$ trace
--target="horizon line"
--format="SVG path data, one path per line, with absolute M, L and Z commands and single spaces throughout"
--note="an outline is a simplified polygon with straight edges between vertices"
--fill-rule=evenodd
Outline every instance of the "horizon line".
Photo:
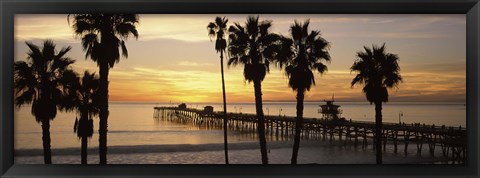
M 109 103 L 135 103 L 142 104 L 140 103 L 157 104 L 176 104 L 187 103 L 185 104 L 192 103 L 194 104 L 199 103 L 197 104 L 204 103 L 222 104 L 224 103 L 220 101 L 208 102 L 187 102 L 181 101 L 183 102 L 174 101 L 176 102 L 155 101 L 120 101 L 116 100 L 118 101 L 109 101 Z M 466 101 L 391 101 L 387 102 L 383 102 L 386 103 L 462 103 L 466 104 Z M 272 103 L 289 103 L 296 102 L 296 100 L 264 100 L 263 103 L 267 102 Z M 360 103 L 362 102 L 369 103 L 369 101 L 365 101 L 347 100 L 335 100 L 335 102 L 355 102 Z M 227 104 L 230 103 L 237 103 L 235 104 L 242 103 L 256 103 L 253 101 L 236 101 L 234 102 L 227 102 Z M 308 101 L 304 101 L 304 103 L 320 102 L 324 102 L 328 100 L 310 100 Z

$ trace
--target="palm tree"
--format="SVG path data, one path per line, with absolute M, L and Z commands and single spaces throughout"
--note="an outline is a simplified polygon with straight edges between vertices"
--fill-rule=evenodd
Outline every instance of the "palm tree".
M 99 115 L 98 98 L 98 92 L 99 80 L 95 73 L 90 74 L 88 71 L 85 71 L 83 76 L 84 77 L 80 79 L 77 77 L 71 79 L 73 85 L 67 89 L 69 89 L 65 104 L 61 106 L 67 110 L 76 110 L 80 115 L 80 119 L 75 120 L 74 128 L 74 132 L 77 133 L 78 138 L 81 138 L 81 164 L 87 164 L 87 160 L 88 138 L 92 137 L 93 133 L 93 116 Z
M 223 55 L 225 51 L 226 47 L 226 41 L 224 37 L 227 26 L 228 19 L 219 17 L 216 17 L 214 22 L 210 22 L 207 27 L 209 32 L 208 36 L 213 37 L 217 36 L 216 37 L 215 46 L 215 50 L 220 53 L 221 74 L 222 80 L 223 103 L 224 111 L 224 122 L 223 120 L 224 140 L 225 160 L 226 164 L 229 164 L 228 157 L 228 152 L 227 131 L 227 117 L 226 100 L 225 87 L 224 76 L 223 59 Z
M 70 51 L 71 47 L 63 47 L 60 51 L 56 51 L 54 42 L 50 40 L 45 40 L 42 49 L 31 42 L 26 42 L 26 44 L 30 50 L 27 54 L 27 61 L 15 61 L 14 69 L 15 106 L 19 107 L 26 104 L 32 104 L 31 112 L 37 122 L 42 124 L 42 136 L 44 156 L 44 160 L 45 164 L 52 164 L 51 156 L 50 121 L 56 117 L 57 109 L 60 105 L 61 101 L 65 94 L 63 88 L 69 84 L 66 76 L 76 75 L 71 68 L 71 64 L 75 61 L 65 56 L 66 53 Z
M 228 49 L 230 57 L 228 62 L 228 66 L 244 65 L 244 78 L 249 82 L 253 82 L 254 84 L 256 112 L 258 123 L 258 130 L 262 161 L 263 164 L 268 164 L 268 159 L 266 146 L 265 129 L 265 123 L 262 105 L 262 98 L 261 83 L 264 79 L 268 71 L 269 73 L 269 65 L 274 59 L 280 47 L 280 36 L 269 32 L 269 28 L 273 25 L 271 21 L 258 21 L 258 17 L 249 16 L 244 27 L 237 23 L 229 27 L 229 45 Z
M 128 52 L 124 42 L 131 34 L 138 40 L 138 32 L 135 25 L 139 23 L 139 18 L 137 14 L 75 14 L 74 17 L 73 29 L 75 34 L 82 39 L 82 45 L 83 49 L 86 53 L 86 58 L 90 57 L 99 67 L 100 80 L 99 83 L 99 106 L 100 110 L 99 115 L 100 120 L 99 129 L 99 146 L 100 164 L 106 164 L 107 160 L 106 156 L 107 152 L 107 127 L 109 111 L 108 110 L 108 81 L 109 69 L 114 67 L 114 64 L 119 62 L 120 58 L 120 54 L 119 49 L 121 49 L 123 55 L 126 59 L 128 56 Z
M 399 73 L 400 69 L 398 63 L 399 59 L 397 55 L 385 52 L 385 43 L 383 45 L 379 47 L 373 44 L 371 49 L 365 46 L 364 47 L 365 51 L 357 52 L 357 58 L 350 69 L 357 73 L 351 83 L 352 88 L 356 84 L 364 84 L 363 93 L 365 93 L 366 97 L 370 104 L 375 103 L 375 129 L 376 151 L 376 164 L 382 164 L 382 151 L 381 147 L 382 137 L 382 102 L 388 102 L 388 88 L 396 87 L 403 80 Z
M 322 60 L 329 62 L 330 60 L 330 56 L 328 52 L 329 44 L 327 41 L 320 36 L 320 32 L 313 30 L 309 33 L 308 27 L 309 25 L 309 20 L 307 20 L 302 24 L 295 20 L 294 24 L 290 27 L 290 32 L 291 38 L 285 37 L 282 38 L 282 51 L 278 57 L 277 57 L 280 67 L 285 66 L 285 71 L 289 81 L 289 86 L 298 93 L 296 97 L 297 101 L 296 108 L 297 109 L 296 118 L 294 142 L 293 150 L 291 160 L 292 165 L 297 163 L 297 158 L 300 142 L 300 136 L 303 125 L 303 114 L 304 104 L 303 106 L 305 92 L 310 90 L 311 86 L 315 84 L 315 79 L 313 71 L 316 71 L 322 74 L 327 71 L 327 66 L 322 63 Z

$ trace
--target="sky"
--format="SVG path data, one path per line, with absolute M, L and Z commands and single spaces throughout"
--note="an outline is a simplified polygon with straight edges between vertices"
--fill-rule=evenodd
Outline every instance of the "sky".
M 398 54 L 403 82 L 389 91 L 389 101 L 406 102 L 466 102 L 466 19 L 464 14 L 415 15 L 389 14 L 317 14 L 313 15 L 305 14 L 260 14 L 260 20 L 271 20 L 273 24 L 270 32 L 289 36 L 289 27 L 295 20 L 302 21 L 310 19 L 310 30 L 319 30 L 323 38 L 330 42 L 331 61 L 327 63 L 328 71 L 322 75 L 315 72 L 316 84 L 305 95 L 305 101 L 318 101 L 331 98 L 334 94 L 337 101 L 367 101 L 362 91 L 362 86 L 351 87 L 350 83 L 356 74 L 349 70 L 356 58 L 356 52 L 362 51 L 364 46 L 381 45 L 385 43 L 387 53 Z M 109 81 L 109 101 L 157 102 L 222 102 L 222 93 L 219 55 L 214 49 L 214 41 L 208 36 L 207 25 L 217 16 L 226 16 L 229 20 L 228 26 L 234 23 L 245 24 L 247 14 L 193 14 L 185 15 L 177 14 L 171 15 L 139 14 L 140 20 L 138 25 L 139 39 L 131 38 L 126 41 L 129 57 L 123 58 L 110 70 Z M 81 39 L 75 36 L 65 14 L 26 15 L 16 14 L 15 19 L 15 60 L 26 60 L 28 49 L 25 40 L 41 46 L 46 39 L 52 39 L 57 45 L 57 51 L 66 46 L 73 47 L 67 56 L 77 61 L 72 66 L 80 75 L 85 70 L 98 73 L 98 68 L 95 62 L 85 58 L 85 53 L 81 47 Z M 225 82 L 228 102 L 254 102 L 254 93 L 253 84 L 243 80 L 243 66 L 225 66 Z M 262 83 L 263 101 L 294 101 L 296 93 L 288 86 L 288 79 L 282 69 L 271 66 L 271 70 Z

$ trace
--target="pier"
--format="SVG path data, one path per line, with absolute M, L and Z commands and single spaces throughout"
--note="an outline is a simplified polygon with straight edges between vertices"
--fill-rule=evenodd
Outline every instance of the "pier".
M 451 164 L 464 164 L 466 157 L 466 128 L 441 126 L 420 124 L 388 123 L 384 122 L 382 127 L 383 149 L 385 152 L 387 143 L 393 144 L 395 154 L 401 149 L 407 154 L 409 146 L 417 147 L 417 154 L 421 154 L 423 149 L 427 149 L 431 157 L 435 156 L 435 149 L 441 149 L 442 156 L 448 159 Z M 304 118 L 301 138 L 307 140 L 338 141 L 345 145 L 352 145 L 366 150 L 369 144 L 374 145 L 375 141 L 375 122 L 354 121 L 343 119 L 332 119 Z M 153 118 L 174 122 L 188 124 L 193 124 L 210 128 L 223 128 L 223 113 L 219 112 L 214 112 L 212 108 L 206 108 L 202 110 L 181 106 L 177 107 L 154 107 Z M 265 119 L 266 135 L 278 138 L 293 139 L 295 128 L 295 117 L 283 116 L 273 116 L 267 115 Z M 231 113 L 227 113 L 228 125 L 228 129 L 243 132 L 257 134 L 257 119 L 255 114 Z

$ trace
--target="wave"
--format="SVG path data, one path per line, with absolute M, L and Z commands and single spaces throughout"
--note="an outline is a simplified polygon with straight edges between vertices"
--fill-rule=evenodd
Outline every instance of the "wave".
M 108 133 L 182 133 L 189 132 L 189 130 L 166 130 L 152 131 L 134 130 L 129 131 L 127 130 L 116 130 L 118 131 L 112 130 L 114 131 L 108 131 Z
M 108 154 L 127 154 L 150 153 L 161 153 L 184 152 L 191 152 L 214 151 L 220 151 L 224 149 L 223 143 L 214 143 L 210 144 L 200 144 L 196 145 L 192 144 L 159 145 L 132 145 L 110 146 L 108 148 Z M 244 150 L 259 149 L 259 142 L 245 142 L 241 143 L 228 143 L 229 150 Z M 43 149 L 17 149 L 13 152 L 15 156 L 39 156 L 43 155 Z M 335 146 L 341 146 L 343 142 L 338 142 L 337 144 L 334 140 L 332 143 L 327 142 L 309 141 L 302 141 L 301 146 L 302 147 Z M 52 149 L 52 155 L 80 155 L 80 147 L 76 148 L 68 148 Z M 292 148 L 293 144 L 293 141 L 279 141 L 267 143 L 267 149 Z M 98 147 L 88 148 L 88 154 L 98 154 Z
M 163 133 L 167 134 L 172 133 L 172 134 L 191 133 L 200 134 L 205 132 L 206 131 L 210 131 L 214 132 L 219 130 L 109 130 L 108 133 L 118 133 L 137 134 L 141 134 L 145 133 L 148 134 Z M 70 134 L 74 132 L 64 131 L 55 131 L 55 134 Z M 28 132 L 23 132 L 20 134 L 36 134 L 43 133 L 40 131 L 34 132 L 30 132 L 26 131 Z
M 192 135 L 190 134 L 201 135 L 205 135 L 221 133 L 223 131 L 219 130 L 167 130 L 149 131 L 131 131 L 123 130 L 119 130 L 117 131 L 108 131 L 109 135 L 110 133 L 112 134 L 116 133 L 117 134 L 185 134 Z

